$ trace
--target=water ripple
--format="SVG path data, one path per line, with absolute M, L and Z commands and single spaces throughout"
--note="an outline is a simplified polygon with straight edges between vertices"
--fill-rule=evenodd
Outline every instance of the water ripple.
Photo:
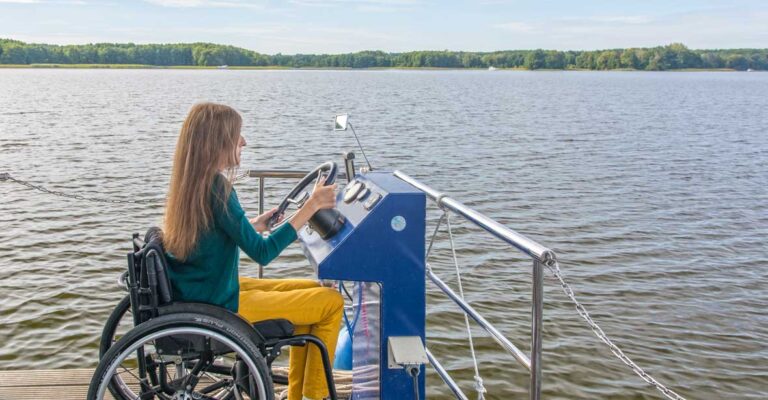
M 374 166 L 401 170 L 556 250 L 565 274 L 592 315 L 632 358 L 688 398 L 768 398 L 768 253 L 765 243 L 768 231 L 768 121 L 757 112 L 768 108 L 767 74 L 673 73 L 508 73 L 417 71 L 311 71 L 1 70 L 0 79 L 0 170 L 56 190 L 103 198 L 158 199 L 158 206 L 97 204 L 57 198 L 6 183 L 0 184 L 0 339 L 0 369 L 85 367 L 95 365 L 100 328 L 122 293 L 114 287 L 132 234 L 160 222 L 175 140 L 184 115 L 194 101 L 212 100 L 229 103 L 242 111 L 248 146 L 243 153 L 244 166 L 257 168 L 309 168 L 357 146 L 350 135 L 329 131 L 329 116 L 349 111 Z M 544 349 L 544 397 L 549 399 L 600 398 L 658 399 L 657 394 L 612 356 L 592 335 L 550 277 L 545 284 Z M 530 261 L 502 244 L 487 239 L 468 223 L 452 220 L 467 300 L 525 351 L 530 347 Z M 429 347 L 469 393 L 473 374 L 462 317 L 457 307 L 430 286 L 428 293 Z M 475 327 L 482 374 L 493 399 L 526 395 L 527 373 Z M 312 272 L 295 244 L 266 270 L 266 277 L 310 277 Z M 454 288 L 457 282 L 444 232 L 429 260 L 439 275 Z M 239 195 L 250 213 L 258 209 L 255 180 L 238 184 Z M 291 182 L 270 182 L 269 206 L 288 190 Z M 427 375 L 431 397 L 448 396 L 433 373 Z M 256 275 L 256 265 L 243 259 L 242 274 Z M 430 209 L 428 230 L 440 215 Z

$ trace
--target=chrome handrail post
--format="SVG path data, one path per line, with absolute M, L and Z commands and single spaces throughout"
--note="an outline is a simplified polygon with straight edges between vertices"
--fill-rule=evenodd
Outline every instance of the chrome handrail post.
M 264 212 L 264 200 L 265 180 L 265 176 L 259 176 L 259 215 L 262 215 Z M 258 274 L 259 279 L 263 278 L 263 266 L 259 263 Z
M 429 268 L 427 271 L 428 276 L 438 287 L 442 291 L 458 305 L 463 311 L 483 328 L 495 341 L 518 361 L 527 370 L 532 371 L 531 361 L 528 356 L 512 343 L 470 305 L 452 290 Z
M 529 391 L 531 400 L 540 400 L 541 396 L 541 378 L 542 332 L 543 306 L 543 263 L 534 258 L 532 272 L 532 312 L 531 335 L 531 353 L 530 386 Z
M 429 348 L 425 348 L 428 359 L 430 363 L 440 377 L 446 384 L 457 399 L 462 400 L 469 400 L 466 396 L 461 390 L 458 385 L 439 362 L 428 349 Z
M 260 175 L 259 180 L 259 215 L 263 214 L 265 210 L 264 209 L 264 199 L 265 181 L 265 177 Z

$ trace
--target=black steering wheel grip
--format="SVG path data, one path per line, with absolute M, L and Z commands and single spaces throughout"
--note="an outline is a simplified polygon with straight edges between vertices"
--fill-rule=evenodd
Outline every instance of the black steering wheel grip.
M 307 186 L 318 178 L 321 173 L 325 173 L 326 177 L 325 186 L 334 184 L 336 179 L 338 168 L 336 163 L 332 161 L 327 161 L 314 169 L 302 178 L 286 196 L 281 201 L 275 213 L 271 216 L 267 222 L 268 229 L 271 229 L 275 224 L 280 216 L 283 214 L 290 204 L 289 200 L 293 199 L 306 189 Z

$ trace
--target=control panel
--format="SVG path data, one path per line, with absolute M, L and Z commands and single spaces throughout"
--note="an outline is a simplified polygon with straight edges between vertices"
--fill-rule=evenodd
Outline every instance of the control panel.
M 425 194 L 388 172 L 376 171 L 358 175 L 337 193 L 336 208 L 344 215 L 346 222 L 339 232 L 325 241 L 309 228 L 303 228 L 298 235 L 304 252 L 320 279 L 354 281 L 357 301 L 356 307 L 362 307 L 361 321 L 356 326 L 353 335 L 353 386 L 352 399 L 406 399 L 402 393 L 413 393 L 411 378 L 404 369 L 389 368 L 387 343 L 390 337 L 419 337 L 424 344 L 425 322 Z M 424 398 L 424 373 L 419 374 L 420 398 Z

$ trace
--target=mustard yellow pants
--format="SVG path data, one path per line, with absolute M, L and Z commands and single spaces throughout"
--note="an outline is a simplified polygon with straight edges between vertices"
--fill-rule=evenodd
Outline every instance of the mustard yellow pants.
M 344 302 L 339 292 L 333 288 L 321 287 L 319 283 L 311 280 L 289 279 L 260 279 L 240 277 L 239 314 L 249 321 L 254 322 L 263 320 L 280 318 L 289 320 L 295 327 L 295 334 L 311 334 L 319 338 L 326 345 L 331 362 L 333 362 Z M 288 400 L 301 400 L 303 396 L 313 399 L 322 399 L 329 395 L 320 353 L 314 345 L 308 344 L 304 346 L 295 346 L 290 348 Z

